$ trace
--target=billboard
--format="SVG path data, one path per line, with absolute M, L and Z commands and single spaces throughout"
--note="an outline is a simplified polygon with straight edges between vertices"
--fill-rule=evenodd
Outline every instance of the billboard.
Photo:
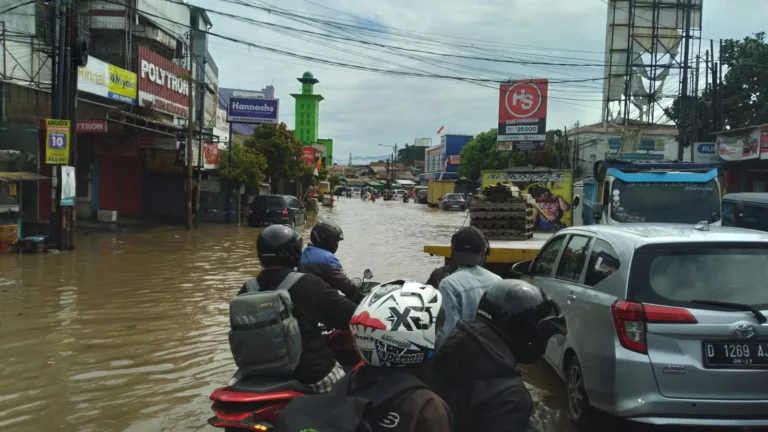
M 514 185 L 522 191 L 531 195 L 535 201 L 533 214 L 534 218 L 534 229 L 540 231 L 551 231 L 572 225 L 573 221 L 572 215 L 573 189 L 573 173 L 567 170 L 531 171 L 518 171 L 491 170 L 482 172 L 482 188 L 501 183 Z
M 546 138 L 546 123 L 548 88 L 548 79 L 537 79 L 533 80 L 520 80 L 500 85 L 499 102 L 498 135 L 498 151 L 544 151 Z
M 78 67 L 78 91 L 92 94 L 128 104 L 135 105 L 137 97 L 137 76 L 135 73 L 122 69 L 93 57 L 89 55 L 87 65 L 83 67 Z
M 187 118 L 189 103 L 189 82 L 182 77 L 189 74 L 187 70 L 181 66 L 143 46 L 138 46 L 138 65 L 139 69 L 138 80 L 138 104 L 145 107 L 178 117 Z
M 264 124 L 278 124 L 279 101 L 275 99 L 254 98 L 230 97 L 228 104 L 227 121 L 233 123 Z
M 310 164 L 314 164 L 315 162 L 315 150 L 313 147 L 309 146 L 304 146 L 302 147 L 303 155 L 303 159 L 306 163 Z
M 710 142 L 698 142 L 693 144 L 694 146 L 694 151 L 693 162 L 702 163 L 715 163 L 719 161 L 717 152 L 716 143 Z
M 761 133 L 759 127 L 750 131 L 746 131 L 738 135 L 718 135 L 716 141 L 718 154 L 720 159 L 726 161 L 735 161 L 760 158 L 761 149 L 760 146 Z

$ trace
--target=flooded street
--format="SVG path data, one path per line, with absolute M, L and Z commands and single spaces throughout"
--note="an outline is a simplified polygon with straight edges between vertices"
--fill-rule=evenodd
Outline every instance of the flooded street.
M 246 279 L 260 271 L 254 248 L 257 229 L 207 225 L 195 233 L 169 229 L 115 235 L 81 230 L 76 253 L 0 256 L 0 431 L 114 431 L 213 430 L 205 424 L 210 414 L 208 396 L 213 389 L 226 383 L 235 369 L 227 343 L 228 301 Z M 419 204 L 395 202 L 364 203 L 359 200 L 343 198 L 336 208 L 322 211 L 320 217 L 334 220 L 346 230 L 338 255 L 350 276 L 361 276 L 364 269 L 371 268 L 377 282 L 400 277 L 426 280 L 432 269 L 443 262 L 422 252 L 424 241 L 448 241 L 453 231 L 465 221 L 466 213 L 437 212 Z M 535 367 L 524 370 L 537 403 L 536 420 L 542 431 L 570 431 L 560 384 L 546 367 Z

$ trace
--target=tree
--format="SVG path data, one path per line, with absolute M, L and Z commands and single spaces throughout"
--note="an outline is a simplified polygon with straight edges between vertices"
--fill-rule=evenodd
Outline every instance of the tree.
M 258 190 L 259 186 L 263 181 L 267 162 L 263 155 L 255 150 L 236 143 L 232 144 L 232 163 L 229 162 L 229 156 L 227 151 L 221 151 L 220 162 L 217 172 L 218 177 L 224 181 L 235 187 L 245 186 L 254 190 Z
M 319 170 L 317 176 L 313 175 L 315 167 L 316 166 L 304 163 L 299 167 L 298 180 L 302 188 L 302 193 L 306 193 L 310 186 L 317 186 L 321 181 L 327 177 L 328 171 L 323 167 Z
M 284 122 L 278 125 L 268 124 L 255 127 L 253 135 L 245 140 L 244 146 L 262 154 L 266 161 L 265 174 L 270 180 L 272 192 L 276 193 L 280 179 L 284 177 L 294 178 L 300 175 L 304 163 L 301 143 L 297 140 L 293 131 L 288 129 Z
M 497 149 L 497 129 L 493 128 L 486 132 L 480 133 L 464 146 L 460 154 L 461 160 L 461 164 L 458 171 L 459 175 L 464 176 L 471 180 L 479 179 L 483 170 L 498 169 L 508 168 L 512 160 L 512 166 L 525 166 L 525 154 L 522 152 L 499 152 Z
M 332 175 L 327 178 L 328 183 L 329 181 L 331 191 L 332 191 L 341 183 L 341 179 L 339 175 Z
M 723 79 L 724 83 L 722 90 L 723 99 L 722 108 L 725 115 L 724 124 L 734 129 L 768 123 L 768 69 L 765 65 L 768 54 L 768 44 L 765 39 L 766 33 L 761 32 L 740 40 L 724 40 L 723 45 L 722 58 L 723 64 L 728 70 Z
M 405 166 L 412 166 L 416 160 L 424 160 L 425 156 L 425 151 L 424 147 L 409 146 L 409 144 L 405 144 L 404 148 L 398 150 L 397 161 L 404 163 Z

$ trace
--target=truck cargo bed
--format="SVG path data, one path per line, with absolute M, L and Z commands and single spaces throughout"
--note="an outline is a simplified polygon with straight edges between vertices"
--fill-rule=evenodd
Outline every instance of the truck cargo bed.
M 506 263 L 510 264 L 521 261 L 532 260 L 544 244 L 554 234 L 550 233 L 534 233 L 532 238 L 525 240 L 491 240 L 491 255 L 485 260 L 489 263 Z M 431 255 L 449 258 L 451 254 L 450 244 L 434 244 L 424 246 L 424 252 Z

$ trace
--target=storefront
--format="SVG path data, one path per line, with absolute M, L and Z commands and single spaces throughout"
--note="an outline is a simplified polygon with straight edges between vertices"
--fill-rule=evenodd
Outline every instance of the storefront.
M 724 193 L 749 192 L 768 192 L 768 124 L 753 127 L 719 132 L 715 144 L 718 157 L 722 161 L 723 183 Z

